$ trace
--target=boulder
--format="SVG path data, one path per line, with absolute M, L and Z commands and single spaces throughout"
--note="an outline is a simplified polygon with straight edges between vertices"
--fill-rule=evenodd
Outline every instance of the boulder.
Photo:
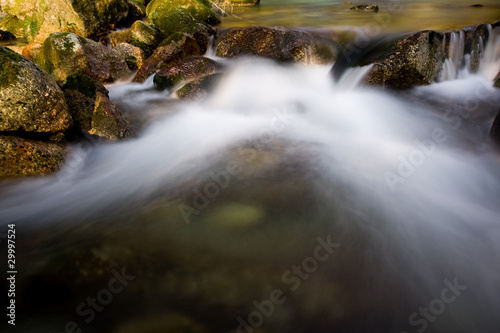
M 181 63 L 186 58 L 190 56 L 199 55 L 203 53 L 194 37 L 192 35 L 185 33 L 175 33 L 161 43 L 159 47 L 155 51 L 152 56 L 148 58 L 142 67 L 141 67 L 133 80 L 135 82 L 143 82 L 146 78 L 160 70 L 165 71 L 172 67 Z
M 6 15 L 4 18 L 0 19 L 0 30 L 8 31 L 18 38 L 22 38 L 24 37 L 24 33 L 23 22 L 13 15 Z
M 128 67 L 132 70 L 136 70 L 142 66 L 145 62 L 146 58 L 144 51 L 140 48 L 130 44 L 126 43 L 122 43 L 117 46 L 113 49 L 119 54 L 119 56 L 126 61 Z
M 494 121 L 491 128 L 490 132 L 490 136 L 494 142 L 496 144 L 500 146 L 500 112 L 499 112 Z
M 140 48 L 149 56 L 153 53 L 154 49 L 164 40 L 165 36 L 157 28 L 142 21 L 137 21 L 132 24 L 132 26 L 128 29 L 110 34 L 110 41 L 112 46 L 114 47 L 121 43 L 127 43 L 131 44 Z
M 60 31 L 67 32 L 72 32 L 85 37 L 90 37 L 109 30 L 118 22 L 126 18 L 129 10 L 129 6 L 126 0 L 45 0 L 41 1 L 35 0 L 23 0 L 23 2 L 10 0 L 0 0 L 0 6 L 4 12 L 16 17 L 22 24 L 18 28 L 18 33 L 32 41 L 43 41 L 49 34 Z M 16 32 L 9 30 L 15 34 Z
M 237 28 L 229 30 L 221 36 L 217 44 L 217 55 L 221 57 L 235 58 L 240 56 L 251 55 L 268 58 L 281 62 L 317 63 L 322 64 L 329 63 L 334 61 L 336 52 L 334 43 L 330 41 L 313 36 L 310 32 L 300 31 L 279 27 L 248 27 L 246 28 Z
M 199 78 L 197 78 L 187 83 L 182 87 L 176 91 L 177 97 L 181 99 L 198 100 L 202 99 L 207 97 L 209 92 L 216 86 L 220 79 L 221 75 L 220 73 L 215 73 Z
M 163 90 L 172 88 L 177 84 L 186 81 L 197 79 L 214 73 L 220 69 L 220 65 L 216 62 L 208 58 L 202 57 L 192 57 L 177 65 L 162 71 L 157 72 L 154 78 L 154 83 L 157 89 Z
M 93 80 L 88 76 L 80 74 L 73 74 L 66 79 L 62 86 L 65 94 L 70 112 L 74 120 L 74 130 L 78 133 L 84 133 L 96 136 L 103 139 L 110 139 L 114 140 L 127 138 L 135 135 L 135 131 L 131 129 L 127 121 L 118 109 L 113 105 L 109 99 L 107 89 L 100 83 Z
M 221 22 L 221 18 L 219 14 L 212 10 L 212 4 L 207 0 L 153 0 L 147 5 L 146 12 L 149 20 L 167 36 L 169 36 L 174 33 L 181 31 L 197 22 L 203 22 L 212 25 L 217 24 Z
M 54 80 L 37 65 L 18 54 L 0 45 L 0 132 L 40 132 L 55 133 L 67 130 L 73 124 L 64 99 L 64 95 Z
M 468 27 L 463 29 L 465 33 L 465 43 L 464 54 L 471 54 L 470 63 L 470 71 L 475 74 L 479 69 L 481 56 L 489 38 L 489 30 L 487 24 L 479 24 L 479 25 Z
M 24 47 L 22 51 L 22 55 L 26 58 L 32 61 L 34 61 L 34 60 L 36 56 L 40 51 L 42 47 L 42 45 L 43 44 L 34 42 L 35 43 L 31 43 Z
M 443 38 L 444 34 L 434 31 L 421 31 L 397 41 L 387 55 L 375 61 L 371 70 L 365 79 L 367 83 L 373 85 L 385 85 L 397 88 L 406 88 L 423 85 L 428 85 L 436 81 L 441 70 L 444 57 Z
M 5 177 L 27 176 L 38 175 L 44 175 L 52 173 L 58 170 L 63 164 L 66 153 L 66 149 L 64 145 L 60 143 L 41 141 L 28 139 L 12 136 L 0 136 L 0 178 Z
M 52 76 L 53 76 L 60 85 L 69 75 L 77 73 L 88 75 L 92 78 L 101 82 L 112 82 L 129 74 L 129 69 L 124 59 L 120 57 L 117 52 L 99 43 L 72 33 L 62 32 L 52 34 L 44 41 L 41 49 L 35 58 L 35 62 Z
M 136 0 L 129 0 L 127 1 L 128 7 L 128 13 L 126 17 L 122 20 L 118 22 L 118 25 L 128 27 L 132 25 L 135 21 L 140 20 L 146 17 L 146 8 L 142 1 Z

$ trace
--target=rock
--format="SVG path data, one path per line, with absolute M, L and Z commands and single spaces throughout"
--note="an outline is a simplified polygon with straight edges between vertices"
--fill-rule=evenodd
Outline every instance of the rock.
M 0 30 L 0 40 L 9 40 L 16 39 L 16 36 L 10 32 L 8 31 L 6 31 Z
M 221 74 L 219 73 L 216 73 L 192 80 L 176 91 L 176 95 L 181 99 L 199 100 L 207 97 L 208 93 L 214 88 L 219 81 Z
M 281 62 L 297 62 L 306 63 L 310 62 L 322 64 L 333 62 L 335 59 L 336 50 L 333 42 L 318 38 L 308 32 L 289 29 L 281 27 L 249 27 L 231 29 L 221 36 L 217 44 L 217 55 L 221 57 L 227 57 L 232 58 L 247 55 L 253 55 L 272 59 Z
M 202 52 L 197 42 L 192 35 L 185 33 L 175 33 L 161 43 L 159 47 L 155 51 L 152 56 L 148 58 L 144 64 L 139 70 L 133 81 L 136 82 L 143 82 L 146 78 L 160 70 L 166 70 L 181 63 L 187 57 L 195 55 L 201 55 Z
M 44 132 L 55 133 L 65 131 L 73 124 L 62 92 L 53 79 L 40 68 L 30 61 L 18 54 L 0 45 L 0 132 Z
M 463 29 L 465 33 L 465 43 L 464 54 L 471 54 L 470 65 L 470 71 L 475 74 L 479 69 L 481 56 L 485 46 L 489 38 L 489 30 L 487 24 L 479 24 L 479 25 L 468 27 Z
M 500 112 L 499 112 L 494 121 L 491 128 L 490 133 L 490 137 L 491 137 L 495 144 L 500 145 Z
M 350 8 L 350 10 L 359 11 L 369 11 L 377 13 L 379 10 L 379 9 L 378 5 L 370 4 L 365 4 L 363 5 L 358 5 Z
M 74 131 L 81 133 L 86 133 L 97 136 L 104 139 L 124 139 L 135 135 L 135 131 L 131 128 L 121 113 L 111 102 L 108 97 L 108 91 L 103 85 L 82 74 L 73 74 L 67 78 L 62 86 L 66 97 L 69 108 L 75 124 Z
M 144 63 L 146 59 L 144 52 L 141 48 L 135 46 L 127 43 L 122 43 L 115 47 L 114 49 L 127 64 L 128 68 L 132 70 L 136 70 L 141 67 Z
M 10 32 L 18 38 L 23 38 L 24 36 L 23 24 L 21 20 L 19 20 L 16 16 L 12 15 L 8 15 L 6 16 L 0 20 L 0 29 Z
M 116 46 L 121 43 L 128 43 L 140 48 L 149 56 L 153 53 L 154 49 L 164 40 L 165 36 L 156 27 L 147 24 L 142 21 L 137 21 L 132 24 L 130 29 L 125 30 L 114 33 L 110 35 L 110 41 L 112 46 Z
M 40 43 L 31 43 L 29 44 L 23 48 L 22 53 L 23 56 L 32 61 L 34 61 L 34 60 L 36 56 L 40 51 L 42 47 L 42 44 Z
M 494 79 L 494 87 L 500 88 L 500 70 L 499 72 Z
M 125 26 L 127 27 L 133 24 L 135 21 L 140 20 L 146 17 L 146 8 L 143 3 L 142 1 L 133 0 L 129 0 L 127 1 L 128 7 L 128 13 L 126 17 L 118 23 L 118 25 Z
M 190 57 L 180 64 L 172 67 L 168 69 L 157 72 L 154 78 L 154 83 L 157 89 L 163 90 L 172 88 L 178 83 L 195 79 L 215 73 L 220 67 L 216 62 L 208 58 L 202 57 Z
M 444 52 L 442 43 L 443 39 L 443 34 L 433 31 L 422 31 L 413 34 L 398 41 L 385 57 L 374 62 L 374 66 L 366 77 L 366 82 L 372 85 L 385 85 L 397 88 L 407 88 L 422 85 L 428 85 L 436 81 L 441 69 L 444 56 Z
M 22 35 L 32 41 L 42 42 L 49 34 L 56 32 L 72 32 L 85 37 L 90 37 L 109 30 L 116 23 L 123 19 L 127 16 L 129 8 L 126 0 L 45 0 L 41 2 L 37 0 L 23 0 L 21 6 L 18 1 L 6 0 L 0 0 L 0 6 L 4 12 L 17 17 L 18 21 L 22 22 L 20 28 Z
M 112 82 L 129 74 L 129 70 L 125 60 L 121 58 L 117 52 L 89 39 L 84 38 L 75 34 L 63 32 L 52 34 L 45 40 L 41 49 L 35 58 L 35 62 L 52 76 L 53 76 L 60 85 L 69 75 L 77 73 L 88 75 L 92 78 L 101 82 Z
M 221 23 L 221 16 L 212 10 L 210 2 L 206 0 L 153 0 L 147 5 L 146 12 L 150 22 L 160 29 L 167 37 L 174 33 L 181 31 L 197 22 L 203 22 L 212 25 Z
M 33 175 L 44 175 L 52 173 L 56 171 L 62 166 L 66 152 L 65 146 L 60 143 L 48 142 L 35 140 L 25 139 L 13 136 L 0 136 L 0 177 L 30 176 Z

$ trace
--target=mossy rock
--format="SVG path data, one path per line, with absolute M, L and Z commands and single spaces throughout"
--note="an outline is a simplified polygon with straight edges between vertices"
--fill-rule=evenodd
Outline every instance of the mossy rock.
M 235 58 L 236 57 L 250 55 L 268 58 L 281 62 L 317 63 L 322 64 L 334 62 L 336 52 L 334 42 L 318 38 L 307 32 L 280 27 L 249 27 L 231 29 L 221 36 L 217 44 L 217 55 L 221 57 Z
M 73 125 L 62 92 L 54 80 L 37 65 L 18 54 L 0 45 L 0 131 L 44 132 L 55 133 L 64 131 Z
M 101 44 L 72 33 L 52 33 L 44 42 L 40 51 L 33 60 L 58 81 L 61 85 L 67 77 L 72 74 L 78 73 L 87 75 L 92 78 L 101 82 L 113 82 L 129 74 L 129 69 L 124 59 L 120 58 L 119 54 Z
M 189 26 L 197 22 L 204 22 L 208 24 L 213 25 L 221 23 L 221 16 L 212 10 L 210 2 L 202 0 L 153 0 L 148 5 L 146 10 L 149 20 L 167 36 L 180 31 Z
M 260 4 L 260 0 L 227 0 L 225 1 L 230 3 L 229 4 L 236 7 L 240 7 L 255 6 Z
M 136 70 L 141 67 L 144 63 L 146 59 L 146 54 L 142 49 L 131 44 L 126 43 L 122 43 L 117 46 L 113 49 L 120 55 L 120 57 L 124 59 L 128 67 L 132 70 Z
M 9 23 L 2 23 L 12 25 L 16 27 L 15 31 L 7 29 L 20 37 L 26 37 L 30 41 L 42 42 L 49 34 L 56 32 L 72 32 L 85 37 L 97 36 L 99 34 L 113 28 L 115 24 L 127 16 L 129 9 L 128 4 L 126 0 L 74 0 L 70 1 L 64 0 L 26 0 L 20 1 L 0 0 L 0 5 L 5 12 L 18 18 Z
M 160 70 L 166 70 L 181 63 L 185 59 L 190 56 L 202 55 L 202 52 L 198 44 L 198 43 L 192 35 L 185 33 L 179 33 L 172 34 L 172 35 L 162 42 L 152 55 L 148 58 L 144 64 L 139 70 L 133 80 L 135 82 L 143 82 L 146 78 Z
M 10 32 L 8 31 L 6 31 L 0 30 L 0 40 L 11 40 L 16 39 L 16 36 Z
M 172 67 L 166 70 L 157 72 L 154 78 L 154 83 L 157 89 L 162 90 L 169 89 L 182 82 L 196 79 L 214 73 L 222 67 L 216 62 L 208 58 L 202 57 L 190 57 L 180 64 Z
M 370 4 L 366 4 L 362 5 L 358 5 L 350 8 L 350 10 L 357 11 L 362 11 L 373 12 L 377 13 L 379 10 L 379 9 L 378 5 Z
M 18 38 L 21 38 L 25 36 L 23 25 L 22 21 L 14 15 L 7 15 L 7 16 L 0 20 L 0 29 L 7 31 L 13 34 Z
M 0 178 L 5 177 L 34 176 L 32 175 L 44 175 L 52 173 L 58 170 L 63 164 L 66 153 L 66 149 L 64 145 L 60 143 L 49 142 L 25 139 L 13 136 L 0 136 Z
M 162 32 L 158 30 L 155 26 L 151 25 L 139 20 L 133 23 L 129 29 L 117 32 L 110 35 L 110 40 L 112 45 L 116 46 L 121 43 L 128 43 L 140 48 L 144 51 L 147 56 L 151 55 L 156 47 L 163 41 L 165 37 Z
M 428 85 L 433 83 L 438 79 L 442 66 L 445 55 L 443 45 L 444 34 L 434 31 L 422 31 L 413 34 L 398 41 L 387 54 L 385 57 L 374 62 L 374 65 L 365 80 L 368 84 L 381 86 L 385 85 L 397 88 L 409 88 L 415 86 Z

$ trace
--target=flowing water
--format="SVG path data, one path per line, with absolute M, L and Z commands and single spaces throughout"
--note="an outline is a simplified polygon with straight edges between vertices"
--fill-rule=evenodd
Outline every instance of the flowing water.
M 123 83 L 109 86 L 110 97 L 142 131 L 137 139 L 116 143 L 86 142 L 73 146 L 66 166 L 55 176 L 3 183 L 0 194 L 0 216 L 2 224 L 15 223 L 18 231 L 18 319 L 21 332 L 63 332 L 71 321 L 83 332 L 479 332 L 499 332 L 500 282 L 500 155 L 487 134 L 500 105 L 500 91 L 492 87 L 492 80 L 500 66 L 500 43 L 497 29 L 488 41 L 478 74 L 468 73 L 462 33 L 451 34 L 451 45 L 440 83 L 403 91 L 363 86 L 361 82 L 369 67 L 348 69 L 337 83 L 329 75 L 331 66 L 284 65 L 253 58 L 226 61 L 227 71 L 213 93 L 203 102 L 178 102 L 169 91 L 156 92 L 151 79 L 143 84 Z M 117 270 L 135 276 L 110 300 L 103 294 Z M 102 306 L 93 311 L 86 301 L 96 296 Z

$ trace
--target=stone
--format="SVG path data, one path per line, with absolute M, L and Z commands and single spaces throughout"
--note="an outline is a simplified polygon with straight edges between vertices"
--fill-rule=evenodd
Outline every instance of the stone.
M 211 9 L 211 3 L 206 0 L 153 0 L 147 6 L 146 11 L 149 21 L 157 27 L 167 36 L 177 32 L 182 31 L 187 27 L 197 22 L 203 22 L 212 25 L 220 23 L 221 19 L 220 15 L 215 12 Z
M 177 97 L 184 100 L 199 100 L 203 99 L 207 97 L 209 92 L 216 86 L 220 79 L 221 75 L 220 73 L 215 73 L 203 77 L 192 80 L 176 91 Z
M 52 173 L 58 170 L 63 165 L 66 152 L 66 148 L 62 143 L 48 142 L 28 139 L 12 136 L 0 136 L 0 178 L 5 177 L 44 175 Z
M 369 84 L 373 85 L 388 86 L 399 88 L 409 88 L 414 86 L 427 85 L 434 83 L 437 79 L 441 70 L 444 57 L 443 38 L 444 34 L 434 31 L 422 31 L 413 34 L 398 41 L 391 49 L 386 56 L 375 61 L 365 80 Z
M 132 70 L 136 70 L 142 66 L 145 62 L 146 58 L 144 51 L 140 48 L 130 44 L 126 43 L 122 43 L 117 46 L 114 49 L 127 64 L 128 68 Z
M 16 39 L 16 36 L 10 32 L 8 31 L 6 31 L 0 30 L 0 40 L 11 40 Z
M 160 70 L 166 70 L 181 63 L 187 57 L 195 55 L 201 55 L 202 51 L 197 42 L 192 35 L 185 33 L 175 33 L 160 44 L 151 57 L 149 57 L 133 79 L 134 82 L 142 82 L 146 80 L 146 78 Z
M 100 83 L 93 80 L 88 76 L 80 74 L 73 74 L 66 79 L 62 86 L 66 97 L 69 109 L 74 120 L 74 130 L 78 133 L 84 133 L 96 136 L 103 139 L 117 140 L 135 136 L 135 132 L 129 125 L 125 118 L 115 105 L 113 105 L 109 99 L 107 89 Z
M 39 67 L 32 62 L 18 54 L 0 45 L 0 132 L 42 132 L 55 133 L 65 131 L 73 124 L 67 108 L 62 91 L 53 79 Z
M 288 62 L 311 63 L 324 64 L 334 62 L 336 53 L 334 42 L 323 39 L 319 39 L 308 32 L 295 30 L 282 27 L 248 27 L 246 28 L 238 28 L 232 29 L 223 34 L 218 40 L 216 52 L 218 56 L 232 58 L 251 55 L 268 58 L 281 62 Z
M 42 47 L 42 44 L 40 43 L 31 43 L 29 44 L 23 48 L 22 53 L 23 56 L 28 59 L 32 61 L 34 61 L 34 60 L 36 56 L 40 51 Z
M 110 41 L 113 48 L 121 43 L 128 43 L 140 48 L 149 56 L 153 53 L 154 49 L 164 40 L 165 36 L 157 28 L 142 21 L 135 21 L 129 29 L 113 33 L 110 36 Z
M 154 78 L 154 83 L 157 89 L 162 90 L 169 89 L 182 82 L 192 80 L 215 73 L 221 66 L 213 60 L 203 57 L 190 57 L 180 64 L 165 70 L 157 72 Z
M 379 9 L 378 5 L 370 4 L 365 4 L 363 5 L 358 5 L 350 8 L 350 10 L 357 11 L 366 11 L 378 13 Z
M 101 44 L 89 39 L 70 33 L 63 32 L 61 33 L 53 33 L 44 41 L 41 49 L 35 58 L 34 61 L 61 84 L 69 75 L 77 73 L 88 75 L 92 78 L 101 82 L 113 82 L 130 74 L 127 64 L 124 59 L 120 57 L 117 52 Z
M 463 29 L 465 33 L 465 43 L 464 54 L 470 54 L 471 57 L 470 62 L 470 71 L 475 74 L 479 69 L 480 64 L 480 60 L 485 46 L 489 38 L 489 30 L 487 24 L 479 24 L 479 25 L 468 27 Z

